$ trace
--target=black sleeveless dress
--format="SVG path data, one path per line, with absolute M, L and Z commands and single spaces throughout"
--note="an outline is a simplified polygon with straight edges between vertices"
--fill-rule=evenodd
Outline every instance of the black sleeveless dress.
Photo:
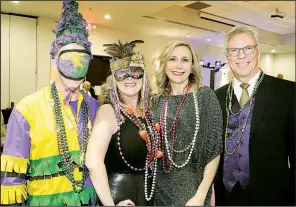
M 109 183 L 111 191 L 112 197 L 116 206 L 118 202 L 128 199 L 134 202 L 138 206 L 144 206 L 153 204 L 153 201 L 147 202 L 145 198 L 144 189 L 144 181 L 145 171 L 135 171 L 131 169 L 126 165 L 121 156 L 118 147 L 117 140 L 118 136 L 116 132 L 112 137 L 110 141 L 109 146 L 105 158 L 105 164 L 108 176 Z M 120 140 L 121 150 L 123 155 L 128 163 L 132 166 L 139 168 L 144 168 L 146 159 L 147 151 L 145 142 L 140 136 L 138 132 L 139 130 L 137 126 L 128 118 L 122 114 L 125 118 L 125 122 L 120 126 L 121 133 Z M 148 193 L 150 192 L 151 180 L 152 179 L 148 179 Z M 141 122 L 146 124 L 146 121 L 140 117 Z

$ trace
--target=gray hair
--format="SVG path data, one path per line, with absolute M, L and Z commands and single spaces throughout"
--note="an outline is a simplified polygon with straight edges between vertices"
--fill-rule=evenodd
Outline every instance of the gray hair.
M 255 38 L 257 46 L 259 43 L 258 33 L 257 31 L 254 27 L 246 26 L 234 26 L 230 31 L 226 33 L 224 44 L 224 52 L 226 52 L 227 48 L 227 46 L 232 37 L 239 34 L 248 33 L 252 34 Z

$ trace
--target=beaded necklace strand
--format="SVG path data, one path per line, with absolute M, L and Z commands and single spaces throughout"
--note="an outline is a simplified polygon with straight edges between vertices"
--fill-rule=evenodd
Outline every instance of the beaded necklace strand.
M 233 89 L 233 80 L 229 85 L 227 91 L 226 99 L 226 103 L 228 103 L 228 105 L 226 105 L 226 110 L 227 118 L 226 116 L 226 121 L 225 140 L 224 138 L 225 146 L 225 151 L 227 155 L 233 155 L 236 151 L 240 145 L 242 141 L 242 137 L 244 133 L 250 113 L 252 105 L 254 100 L 255 94 L 258 88 L 264 77 L 264 73 L 262 72 L 256 83 L 255 87 L 252 94 L 250 98 L 250 103 L 248 109 L 247 115 L 244 122 L 241 132 L 239 135 L 235 148 L 230 152 L 227 148 L 228 144 L 228 140 L 232 140 L 234 137 L 238 132 L 239 124 L 238 125 L 229 138 L 228 136 L 229 118 L 229 114 L 231 113 L 233 114 L 231 110 L 232 103 Z M 236 115 L 240 113 L 242 109 L 240 109 L 240 110 Z
M 199 112 L 199 110 L 197 98 L 197 95 L 194 91 L 193 96 L 194 104 L 196 121 L 195 128 L 195 130 L 193 138 L 189 145 L 184 149 L 182 150 L 174 150 L 173 144 L 174 140 L 174 137 L 176 133 L 176 128 L 174 125 L 172 136 L 172 144 L 170 145 L 168 140 L 167 137 L 167 129 L 166 131 L 167 125 L 167 114 L 168 102 L 166 101 L 164 102 L 165 108 L 163 115 L 164 128 L 162 136 L 163 136 L 162 141 L 164 143 L 163 150 L 166 150 L 166 154 L 168 158 L 170 161 L 170 168 L 167 170 L 164 168 L 165 172 L 168 173 L 170 172 L 172 165 L 177 168 L 182 168 L 186 166 L 188 164 L 193 152 L 193 150 L 195 146 L 196 140 L 200 125 Z M 188 156 L 183 164 L 177 164 L 173 159 L 173 152 L 182 153 L 188 151 L 186 150 L 190 149 Z M 171 147 L 171 151 L 170 153 L 170 149 Z M 164 162 L 163 165 L 164 166 Z
M 89 109 L 86 101 L 85 94 L 83 100 L 81 104 L 82 126 L 82 139 L 80 139 L 78 131 L 77 132 L 77 136 L 79 141 L 80 147 L 80 164 L 79 168 L 82 168 L 82 180 L 77 182 L 74 178 L 74 169 L 75 167 L 69 153 L 69 147 L 67 141 L 67 136 L 62 114 L 61 105 L 59 98 L 58 93 L 55 82 L 51 84 L 51 95 L 54 102 L 53 107 L 53 111 L 56 124 L 57 137 L 58 149 L 61 156 L 62 168 L 65 173 L 65 175 L 71 183 L 74 191 L 77 193 L 82 192 L 84 183 L 87 177 L 87 170 L 85 164 L 85 157 L 86 151 L 91 129 L 91 122 Z
M 117 143 L 120 155 L 125 164 L 131 169 L 137 171 L 145 171 L 145 180 L 144 184 L 145 198 L 149 202 L 152 198 L 154 193 L 155 187 L 157 168 L 157 156 L 158 152 L 157 148 L 159 137 L 156 125 L 155 124 L 155 128 L 151 126 L 149 126 L 149 123 L 153 123 L 151 120 L 152 117 L 148 114 L 145 115 L 147 126 L 135 115 L 134 114 L 131 108 L 126 108 L 124 109 L 121 105 L 120 107 L 120 111 L 130 120 L 138 127 L 140 137 L 145 141 L 147 152 L 146 160 L 145 165 L 144 167 L 140 168 L 135 167 L 128 163 L 128 162 L 125 158 L 121 149 L 120 136 L 120 130 L 118 130 L 117 135 Z M 147 182 L 149 175 L 149 170 L 153 171 L 152 172 L 152 187 L 150 193 L 150 195 L 148 195 L 148 187 Z
M 168 169 L 166 169 L 165 164 L 165 157 L 162 158 L 163 164 L 163 168 L 165 173 L 169 173 L 174 165 L 177 168 L 181 168 L 185 167 L 188 163 L 192 155 L 194 147 L 196 142 L 196 138 L 198 133 L 200 124 L 199 115 L 199 110 L 197 98 L 197 95 L 194 91 L 193 96 L 195 108 L 195 114 L 196 120 L 194 136 L 192 140 L 188 146 L 184 149 L 180 150 L 176 150 L 174 147 L 175 140 L 176 134 L 176 123 L 179 112 L 181 111 L 184 105 L 188 98 L 189 92 L 190 87 L 188 87 L 185 93 L 182 98 L 180 103 L 177 109 L 176 115 L 173 118 L 172 125 L 170 130 L 167 130 L 167 114 L 168 102 L 168 98 L 165 99 L 163 104 L 162 109 L 160 120 L 161 124 L 161 135 L 162 151 L 166 151 L 166 155 L 170 161 Z M 189 155 L 183 164 L 176 164 L 173 159 L 174 153 L 181 153 L 185 152 L 190 149 Z M 167 138 L 167 133 L 172 130 L 172 140 L 171 145 L 169 142 Z

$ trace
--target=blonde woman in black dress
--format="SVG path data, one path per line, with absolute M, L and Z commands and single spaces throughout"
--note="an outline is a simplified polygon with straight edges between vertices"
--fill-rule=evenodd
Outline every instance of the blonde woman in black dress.
M 110 64 L 112 74 L 108 79 L 106 84 L 102 86 L 102 96 L 99 97 L 102 104 L 98 110 L 91 137 L 88 145 L 86 157 L 86 165 L 89 169 L 91 178 L 101 203 L 106 206 L 113 206 L 116 204 L 120 206 L 131 205 L 139 205 L 144 206 L 149 204 L 152 200 L 154 191 L 157 166 L 156 158 L 159 153 L 157 150 L 159 125 L 155 123 L 154 119 L 150 111 L 150 94 L 146 75 L 144 69 L 144 59 L 142 54 L 133 52 L 134 45 L 144 42 L 136 40 L 125 44 L 121 42 L 107 45 L 106 53 L 112 56 L 112 61 Z

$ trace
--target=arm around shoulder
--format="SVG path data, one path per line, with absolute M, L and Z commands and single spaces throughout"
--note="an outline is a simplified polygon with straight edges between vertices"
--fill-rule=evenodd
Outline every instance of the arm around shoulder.
M 105 104 L 101 106 L 100 107 L 97 112 L 96 117 L 88 145 L 87 149 L 86 158 L 86 166 L 89 168 L 96 168 L 98 162 L 104 161 L 105 155 L 112 136 L 116 131 L 117 129 L 117 123 L 113 107 L 109 104 Z M 92 159 L 95 158 L 97 159 Z
M 108 206 L 113 206 L 115 205 L 111 195 L 111 193 L 108 181 L 108 177 L 106 167 L 104 162 L 106 153 L 111 139 L 113 134 L 117 131 L 117 122 L 113 108 L 110 104 L 106 104 L 101 106 L 97 112 L 97 113 L 92 132 L 88 145 L 86 156 L 86 165 L 89 170 L 90 176 L 91 179 L 98 196 L 103 205 Z

